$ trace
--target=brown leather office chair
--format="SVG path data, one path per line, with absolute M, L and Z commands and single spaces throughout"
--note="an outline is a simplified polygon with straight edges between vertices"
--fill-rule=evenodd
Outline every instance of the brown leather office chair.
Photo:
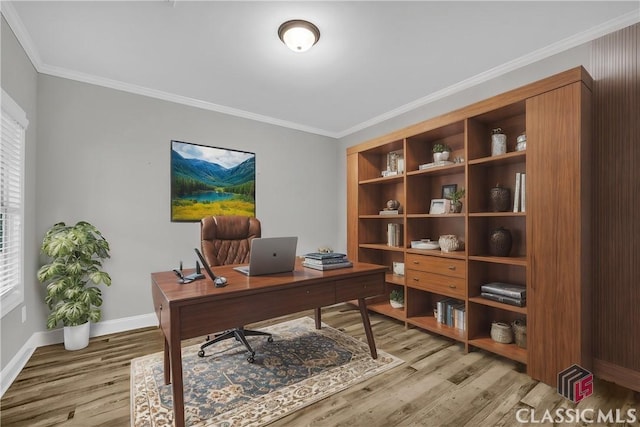
M 252 240 L 261 236 L 261 226 L 259 220 L 253 217 L 235 216 L 212 216 L 201 219 L 201 250 L 206 262 L 212 267 L 230 264 L 245 264 L 249 262 L 249 257 Z M 244 344 L 248 351 L 247 359 L 250 363 L 254 362 L 255 353 L 245 336 L 268 336 L 268 343 L 273 341 L 272 335 L 265 332 L 244 329 L 243 325 L 233 329 L 217 335 L 212 339 L 207 338 L 207 342 L 202 345 L 198 354 L 201 358 L 205 356 L 204 348 L 227 339 L 234 338 Z

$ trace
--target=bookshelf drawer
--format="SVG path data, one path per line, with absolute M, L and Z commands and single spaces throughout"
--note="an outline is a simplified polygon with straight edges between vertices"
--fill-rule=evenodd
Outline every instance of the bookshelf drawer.
M 407 270 L 406 277 L 406 282 L 407 286 L 443 295 L 459 298 L 465 298 L 466 293 L 465 284 L 465 280 L 461 278 L 453 277 L 413 270 Z
M 380 295 L 384 293 L 384 276 L 380 274 L 373 276 L 366 276 L 344 280 L 336 280 L 336 302 L 341 302 L 354 299 Z
M 407 254 L 406 268 L 443 275 L 465 278 L 465 260 L 460 260 L 412 254 Z

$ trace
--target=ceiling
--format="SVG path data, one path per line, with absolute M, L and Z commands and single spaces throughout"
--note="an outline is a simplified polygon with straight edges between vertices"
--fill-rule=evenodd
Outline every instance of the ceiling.
M 3 14 L 39 72 L 110 87 L 337 138 L 349 134 L 429 102 L 640 21 L 639 1 L 552 1 L 444 2 L 426 1 L 319 1 L 175 1 L 2 1 Z M 287 49 L 277 37 L 279 24 L 290 19 L 307 19 L 320 28 L 320 41 L 307 53 L 295 53 Z

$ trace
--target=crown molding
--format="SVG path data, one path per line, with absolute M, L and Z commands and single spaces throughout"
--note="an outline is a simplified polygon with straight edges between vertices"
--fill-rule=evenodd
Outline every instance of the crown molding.
M 38 73 L 42 67 L 42 62 L 38 51 L 33 41 L 17 13 L 11 2 L 0 1 L 0 10 L 28 57 Z
M 96 85 L 189 106 L 265 123 L 313 134 L 339 139 L 401 115 L 438 100 L 442 99 L 510 72 L 626 27 L 640 22 L 640 12 L 635 10 L 582 32 L 491 69 L 372 118 L 342 131 L 331 131 L 280 119 L 184 96 L 88 74 L 44 64 L 35 45 L 15 10 L 10 2 L 0 2 L 2 5 L 0 9 L 37 71 L 41 73 Z
M 636 10 L 601 24 L 590 29 L 520 57 L 450 86 L 375 117 L 336 134 L 338 138 L 342 138 L 413 110 L 433 102 L 447 97 L 464 90 L 501 76 L 507 73 L 580 45 L 640 22 L 640 11 Z
M 127 83 L 67 69 L 48 65 L 41 65 L 39 72 L 45 74 L 91 84 L 158 99 L 193 107 L 225 114 L 287 128 L 328 137 L 336 138 L 335 133 L 322 129 L 312 127 L 301 124 L 254 113 L 185 96 L 175 94 L 141 86 Z

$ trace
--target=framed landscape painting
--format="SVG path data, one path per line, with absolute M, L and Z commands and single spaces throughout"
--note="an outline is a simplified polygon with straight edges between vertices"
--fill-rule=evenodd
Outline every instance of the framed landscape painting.
M 215 215 L 228 215 L 255 216 L 255 153 L 223 148 L 213 147 L 172 140 L 171 145 L 171 222 L 199 222 L 203 217 Z

